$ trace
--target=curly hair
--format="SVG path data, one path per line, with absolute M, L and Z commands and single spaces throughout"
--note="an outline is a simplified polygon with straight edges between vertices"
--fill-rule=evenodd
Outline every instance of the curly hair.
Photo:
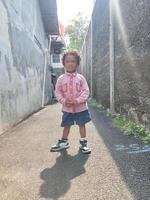
M 76 59 L 78 65 L 80 65 L 81 58 L 77 51 L 73 50 L 72 50 L 65 52 L 62 58 L 62 62 L 64 66 L 65 59 L 67 55 L 73 55 Z

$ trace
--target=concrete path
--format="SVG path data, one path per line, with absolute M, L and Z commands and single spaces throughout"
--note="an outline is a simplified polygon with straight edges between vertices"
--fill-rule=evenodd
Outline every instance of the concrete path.
M 59 104 L 48 106 L 30 117 L 11 130 L 0 136 L 0 200 L 44 200 L 48 199 L 59 200 L 132 200 L 150 200 L 150 147 L 143 144 L 131 137 L 122 135 L 117 129 L 113 127 L 110 119 L 105 114 L 103 110 L 90 108 L 93 121 L 87 125 L 87 129 L 89 141 L 92 151 L 91 155 L 83 155 L 78 151 L 79 143 L 79 135 L 77 126 L 72 127 L 70 135 L 70 148 L 67 152 L 57 153 L 50 153 L 49 149 L 57 140 L 61 135 L 62 130 L 60 126 L 61 116 L 61 108 Z

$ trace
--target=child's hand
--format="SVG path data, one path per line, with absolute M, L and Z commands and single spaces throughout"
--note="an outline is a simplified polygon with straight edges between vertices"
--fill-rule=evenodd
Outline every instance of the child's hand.
M 78 104 L 78 103 L 75 99 L 74 101 L 66 100 L 65 104 L 67 107 L 71 107 Z
M 74 100 L 73 103 L 75 105 L 79 104 L 78 103 L 77 100 Z
M 66 100 L 65 105 L 68 107 L 72 107 L 73 106 L 73 102 L 69 101 L 71 100 Z

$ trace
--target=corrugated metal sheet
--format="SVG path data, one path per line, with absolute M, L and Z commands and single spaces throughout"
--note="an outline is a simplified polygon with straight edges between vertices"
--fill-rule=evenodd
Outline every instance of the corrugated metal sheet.
M 54 35 L 52 34 L 56 35 L 59 34 L 58 18 L 57 15 L 57 7 L 56 0 L 39 0 L 41 9 L 42 16 L 45 29 L 47 35 Z

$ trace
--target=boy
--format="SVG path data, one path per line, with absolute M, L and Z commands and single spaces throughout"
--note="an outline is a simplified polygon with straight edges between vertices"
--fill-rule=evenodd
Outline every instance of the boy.
M 80 57 L 76 51 L 67 51 L 63 56 L 62 60 L 65 70 L 65 74 L 61 75 L 58 79 L 56 84 L 55 93 L 57 99 L 62 105 L 62 111 L 63 113 L 61 127 L 64 127 L 63 132 L 62 138 L 60 140 L 59 139 L 57 144 L 51 147 L 51 151 L 54 152 L 69 148 L 68 137 L 70 130 L 71 125 L 75 124 L 75 123 L 79 126 L 80 136 L 81 136 L 80 141 L 80 148 L 83 153 L 91 153 L 91 149 L 87 146 L 86 131 L 86 129 L 85 124 L 90 121 L 92 120 L 88 111 L 87 101 L 89 94 L 89 89 L 86 80 L 81 74 L 77 73 L 77 68 L 79 67 L 80 63 Z

